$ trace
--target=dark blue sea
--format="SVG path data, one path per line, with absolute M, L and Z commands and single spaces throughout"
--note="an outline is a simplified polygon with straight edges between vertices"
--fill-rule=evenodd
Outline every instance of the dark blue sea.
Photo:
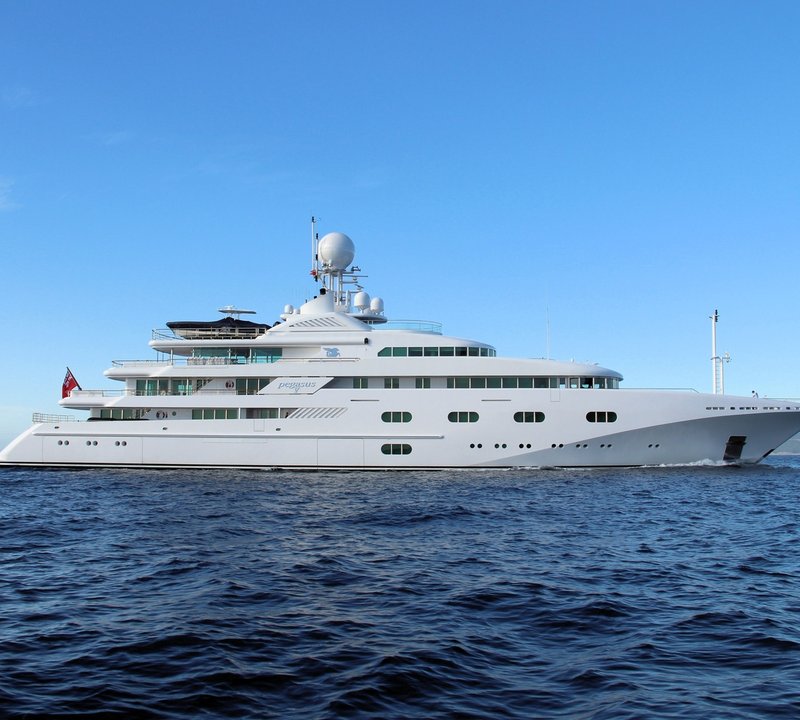
M 0 716 L 12 718 L 282 718 L 800 718 L 800 457 L 779 456 L 751 469 L 709 467 L 594 470 L 324 473 L 203 471 L 69 471 L 8 469 L 0 472 Z

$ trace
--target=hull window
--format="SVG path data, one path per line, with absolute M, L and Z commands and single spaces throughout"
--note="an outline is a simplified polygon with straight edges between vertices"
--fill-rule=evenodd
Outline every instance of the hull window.
M 390 423 L 406 423 L 411 421 L 413 415 L 409 412 L 403 411 L 387 411 L 382 413 L 381 418 L 383 422 Z
M 479 413 L 472 411 L 453 411 L 448 414 L 448 420 L 452 423 L 473 423 L 479 421 Z
M 612 411 L 590 411 L 586 416 L 587 421 L 592 422 L 616 422 L 617 418 L 616 412 Z
M 412 449 L 410 445 L 397 443 L 383 444 L 380 451 L 386 455 L 406 455 L 410 454 Z
M 518 423 L 535 423 L 544 422 L 545 418 L 544 413 L 540 411 L 519 411 L 514 414 L 514 420 Z

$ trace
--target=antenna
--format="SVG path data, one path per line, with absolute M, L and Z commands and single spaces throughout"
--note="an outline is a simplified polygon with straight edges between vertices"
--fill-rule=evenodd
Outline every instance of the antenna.
M 724 394 L 724 363 L 728 363 L 732 360 L 730 354 L 726 352 L 722 357 L 717 354 L 716 337 L 716 326 L 719 317 L 718 310 L 715 309 L 714 313 L 710 318 L 712 322 L 712 394 Z
M 546 359 L 551 359 L 551 330 L 549 309 L 549 305 L 546 305 Z
M 319 278 L 318 263 L 318 250 L 317 246 L 318 242 L 318 235 L 316 232 L 316 225 L 317 219 L 312 214 L 311 219 L 311 269 L 310 273 L 317 282 Z
M 717 395 L 718 389 L 718 384 L 717 380 L 718 376 L 718 361 L 719 359 L 717 355 L 716 344 L 716 325 L 718 321 L 718 310 L 715 309 L 714 314 L 710 318 L 712 321 L 712 354 L 711 358 L 712 364 L 712 393 Z

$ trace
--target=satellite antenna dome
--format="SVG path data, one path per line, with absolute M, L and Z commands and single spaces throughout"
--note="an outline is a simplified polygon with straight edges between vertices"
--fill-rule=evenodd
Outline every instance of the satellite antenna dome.
M 355 247 L 353 242 L 347 235 L 337 232 L 327 233 L 319 242 L 318 249 L 318 255 L 324 266 L 336 271 L 344 271 L 352 262 L 355 255 Z
M 370 307 L 370 297 L 368 293 L 364 291 L 360 291 L 355 294 L 353 304 L 358 310 L 363 311 Z
M 290 304 L 286 304 L 284 308 L 284 313 L 287 314 L 292 314 L 294 311 L 294 306 Z
M 380 297 L 376 297 L 371 300 L 370 307 L 371 311 L 378 314 L 383 313 L 384 309 L 384 302 Z

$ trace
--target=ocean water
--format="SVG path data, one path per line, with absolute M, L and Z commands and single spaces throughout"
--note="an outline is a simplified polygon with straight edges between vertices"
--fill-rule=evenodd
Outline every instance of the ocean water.
M 627 470 L 400 472 L 65 471 L 8 469 L 0 472 L 0 716 L 15 718 L 800 718 L 800 456 L 778 456 L 755 468 L 658 468 Z

